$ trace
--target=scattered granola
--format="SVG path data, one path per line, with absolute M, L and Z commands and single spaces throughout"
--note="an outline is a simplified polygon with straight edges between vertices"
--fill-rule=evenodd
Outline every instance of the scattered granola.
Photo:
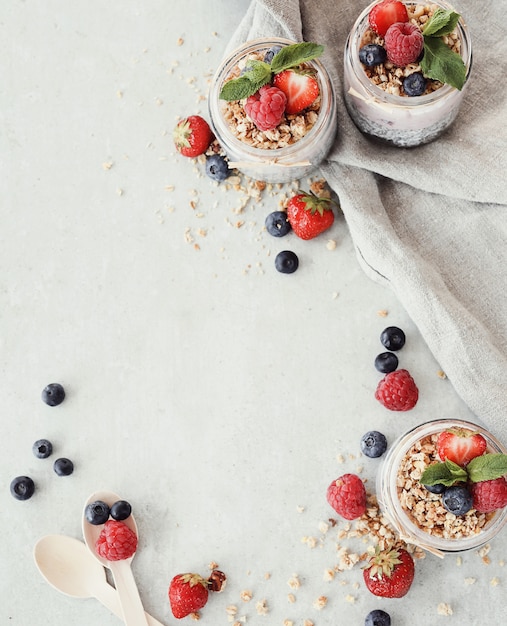
M 256 604 L 256 610 L 259 615 L 264 615 L 268 614 L 269 610 L 268 604 L 266 599 L 265 599 L 258 601 Z
M 328 598 L 327 597 L 322 595 L 323 596 L 319 596 L 314 602 L 313 605 L 317 610 L 321 610 L 325 608 L 326 607 L 328 602 Z
M 446 616 L 450 616 L 454 613 L 450 605 L 446 603 L 442 602 L 438 604 L 437 608 L 437 612 L 439 615 Z

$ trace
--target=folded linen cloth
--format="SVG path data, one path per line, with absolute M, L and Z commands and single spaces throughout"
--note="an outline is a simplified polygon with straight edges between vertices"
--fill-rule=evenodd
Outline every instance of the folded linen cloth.
M 325 45 L 323 60 L 333 80 L 338 100 L 338 134 L 331 152 L 319 171 L 337 194 L 362 266 L 373 279 L 389 284 L 419 329 L 426 342 L 458 393 L 476 416 L 500 438 L 507 442 L 507 194 L 507 92 L 504 88 L 502 59 L 507 59 L 507 38 L 503 29 L 504 13 L 501 4 L 492 0 L 476 3 L 472 0 L 458 0 L 455 10 L 465 17 L 471 34 L 473 53 L 472 75 L 457 119 L 451 129 L 433 143 L 415 148 L 405 149 L 374 143 L 359 132 L 347 114 L 342 96 L 343 52 L 348 32 L 368 0 L 253 0 L 229 45 L 229 50 L 250 39 L 263 36 L 282 36 L 297 41 L 314 41 Z

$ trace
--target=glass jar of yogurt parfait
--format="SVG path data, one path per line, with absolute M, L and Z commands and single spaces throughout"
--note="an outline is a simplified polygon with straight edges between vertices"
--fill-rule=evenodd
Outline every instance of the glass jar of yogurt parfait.
M 361 132 L 400 147 L 413 147 L 433 141 L 443 133 L 454 121 L 458 113 L 469 78 L 472 62 L 472 51 L 470 37 L 465 21 L 460 17 L 453 33 L 455 52 L 461 56 L 464 66 L 464 83 L 461 89 L 436 81 L 428 81 L 429 86 L 423 94 L 408 96 L 391 84 L 390 71 L 384 72 L 372 81 L 359 57 L 359 51 L 366 41 L 371 40 L 371 31 L 369 23 L 369 15 L 372 8 L 377 5 L 378 1 L 365 8 L 353 26 L 346 42 L 344 54 L 344 98 L 349 115 Z M 426 3 L 422 2 L 405 2 L 412 23 L 418 23 L 422 10 L 426 12 L 422 19 L 427 20 L 429 12 L 438 9 L 453 11 L 452 7 L 444 0 Z M 402 80 L 404 76 L 394 68 L 394 73 Z M 410 70 L 419 70 L 416 61 Z M 378 86 L 374 81 L 384 83 L 383 88 Z
M 491 540 L 503 527 L 507 521 L 507 507 L 488 513 L 480 513 L 472 509 L 462 517 L 446 511 L 441 504 L 441 496 L 430 492 L 420 484 L 419 479 L 427 463 L 437 462 L 436 442 L 440 433 L 450 429 L 463 429 L 480 433 L 487 442 L 487 453 L 507 453 L 507 449 L 489 432 L 479 425 L 459 419 L 440 419 L 427 422 L 405 433 L 395 441 L 386 455 L 378 472 L 376 482 L 377 497 L 380 508 L 402 540 L 407 543 L 416 545 L 439 556 L 478 548 Z
M 307 67 L 314 72 L 319 88 L 319 96 L 313 105 L 299 114 L 284 118 L 282 125 L 275 129 L 262 132 L 252 127 L 251 119 L 241 119 L 234 107 L 240 109 L 244 101 L 229 102 L 219 97 L 225 82 L 241 75 L 249 58 L 261 60 L 270 49 L 291 45 L 295 42 L 282 38 L 271 37 L 249 41 L 228 55 L 218 69 L 213 80 L 208 102 L 211 124 L 216 137 L 229 161 L 229 167 L 234 167 L 251 178 L 272 183 L 285 183 L 300 179 L 315 170 L 329 152 L 336 134 L 337 124 L 335 91 L 329 75 L 320 59 L 316 58 L 306 63 Z

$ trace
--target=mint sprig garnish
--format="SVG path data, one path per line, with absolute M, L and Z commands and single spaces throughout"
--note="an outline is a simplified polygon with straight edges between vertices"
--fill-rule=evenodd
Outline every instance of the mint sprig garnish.
M 321 45 L 309 42 L 302 42 L 283 47 L 273 58 L 270 63 L 253 59 L 247 61 L 244 72 L 240 77 L 226 81 L 222 87 L 219 97 L 224 100 L 231 101 L 244 99 L 255 93 L 263 86 L 270 82 L 273 75 L 310 61 L 322 55 L 325 48 Z
M 460 482 L 479 482 L 496 479 L 507 474 L 507 455 L 500 453 L 487 453 L 471 460 L 465 468 L 464 468 L 449 460 L 429 465 L 422 474 L 420 480 L 421 484 L 430 486 L 438 484 L 442 484 L 448 487 Z
M 448 47 L 441 38 L 453 32 L 461 15 L 451 10 L 446 10 L 438 8 L 422 29 L 424 41 L 424 53 L 421 63 L 422 72 L 428 78 L 449 84 L 461 91 L 466 80 L 466 67 L 460 55 Z
M 447 459 L 445 462 L 432 464 L 425 469 L 420 479 L 421 484 L 430 486 L 438 484 L 442 484 L 446 486 L 451 486 L 457 482 L 466 482 L 468 477 L 467 471 L 455 463 Z

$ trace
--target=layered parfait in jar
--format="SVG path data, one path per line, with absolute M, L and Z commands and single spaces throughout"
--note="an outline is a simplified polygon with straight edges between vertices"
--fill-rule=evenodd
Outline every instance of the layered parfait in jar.
M 377 494 L 380 507 L 402 540 L 419 546 L 439 556 L 449 552 L 459 552 L 479 547 L 491 540 L 507 522 L 507 450 L 490 432 L 478 425 L 462 420 L 442 419 L 426 423 L 401 436 L 390 449 L 377 475 Z
M 470 37 L 463 18 L 443 0 L 435 2 L 402 2 L 398 0 L 383 0 L 371 4 L 362 12 L 353 27 L 346 42 L 344 60 L 344 97 L 349 114 L 356 125 L 364 134 L 378 138 L 400 147 L 412 147 L 431 142 L 442 134 L 456 118 L 470 74 L 472 59 Z
M 282 38 L 266 38 L 248 42 L 228 56 L 216 73 L 209 97 L 209 110 L 213 131 L 229 162 L 229 166 L 255 179 L 270 182 L 284 183 L 300 179 L 318 167 L 329 151 L 334 140 L 337 126 L 335 93 L 329 75 L 320 59 L 324 46 L 309 42 L 296 43 Z

